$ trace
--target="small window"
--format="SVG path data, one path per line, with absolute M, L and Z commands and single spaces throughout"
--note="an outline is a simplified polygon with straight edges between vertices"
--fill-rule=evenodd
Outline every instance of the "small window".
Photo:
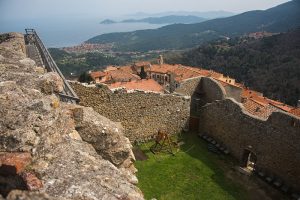
M 166 76 L 165 79 L 165 81 L 168 81 L 168 76 Z
M 294 127 L 296 127 L 296 121 L 292 120 L 291 122 L 291 126 Z
M 229 83 L 231 83 L 231 80 L 229 80 Z

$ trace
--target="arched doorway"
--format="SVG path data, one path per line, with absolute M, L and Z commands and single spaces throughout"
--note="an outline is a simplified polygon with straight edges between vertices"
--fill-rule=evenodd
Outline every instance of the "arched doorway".
M 248 149 L 244 149 L 242 160 L 242 164 L 241 168 L 242 167 L 247 170 L 247 171 L 252 172 L 255 170 L 257 159 L 257 157 L 255 153 Z

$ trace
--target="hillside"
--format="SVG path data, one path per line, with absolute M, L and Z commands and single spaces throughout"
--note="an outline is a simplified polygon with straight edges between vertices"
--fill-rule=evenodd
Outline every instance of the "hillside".
M 175 49 L 190 48 L 218 38 L 226 36 L 231 37 L 243 35 L 243 34 L 263 30 L 270 32 L 284 32 L 290 29 L 300 26 L 300 0 L 294 0 L 263 11 L 251 11 L 230 17 L 210 20 L 201 23 L 193 24 L 178 24 L 165 26 L 161 28 L 153 30 L 144 30 L 122 33 L 113 33 L 100 35 L 90 39 L 86 42 L 91 43 L 114 43 L 117 50 L 126 50 L 143 51 L 161 49 Z
M 85 72 L 89 70 L 99 69 L 108 65 L 114 65 L 125 64 L 123 63 L 125 62 L 120 59 L 113 56 L 108 56 L 101 53 L 95 52 L 80 54 L 69 53 L 63 50 L 55 48 L 50 48 L 49 51 L 63 74 L 67 77 L 69 78 L 76 77 Z
M 296 105 L 296 101 L 300 99 L 300 28 L 290 32 L 269 37 L 258 40 L 248 39 L 245 38 L 226 41 L 220 41 L 205 45 L 201 47 L 182 54 L 167 56 L 166 62 L 173 63 L 180 63 L 185 65 L 198 66 L 208 69 L 212 69 L 235 78 L 240 82 L 244 82 L 246 86 L 258 91 L 263 92 L 265 96 L 273 99 L 277 99 L 291 105 Z

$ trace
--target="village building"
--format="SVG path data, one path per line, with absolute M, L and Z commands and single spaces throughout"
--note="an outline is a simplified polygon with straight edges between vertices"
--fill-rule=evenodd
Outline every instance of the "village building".
M 153 92 L 160 93 L 164 93 L 164 89 L 162 86 L 152 79 L 144 79 L 140 80 L 135 80 L 127 82 L 118 82 L 111 84 L 108 86 L 112 91 L 124 89 L 126 92 L 137 91 Z
M 114 69 L 113 70 L 111 66 L 108 70 L 96 72 L 91 72 L 90 74 L 95 83 L 99 83 L 110 84 L 118 82 L 126 82 L 135 80 L 139 80 L 141 79 L 138 75 L 126 72 L 119 67 Z
M 127 91 L 134 90 L 150 91 L 162 93 L 171 93 L 181 86 L 182 83 L 192 78 L 203 77 L 209 77 L 214 79 L 220 83 L 225 90 L 227 95 L 243 105 L 247 111 L 253 115 L 266 119 L 274 112 L 280 111 L 289 113 L 293 115 L 300 116 L 300 105 L 298 109 L 281 102 L 269 99 L 263 96 L 263 94 L 256 91 L 251 90 L 240 83 L 237 83 L 236 80 L 230 77 L 214 71 L 177 64 L 175 65 L 165 64 L 161 55 L 157 62 L 160 64 L 152 64 L 149 62 L 137 62 L 130 66 L 124 66 L 120 67 L 114 66 L 108 66 L 105 70 L 97 72 L 91 72 L 90 74 L 95 83 L 102 83 L 107 84 L 110 89 L 114 90 L 119 88 L 123 88 Z M 145 79 L 141 79 L 139 75 L 142 73 L 143 70 L 146 75 Z

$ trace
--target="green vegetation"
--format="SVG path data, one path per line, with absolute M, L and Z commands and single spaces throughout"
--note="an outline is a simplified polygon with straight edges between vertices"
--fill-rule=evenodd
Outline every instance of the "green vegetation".
M 49 50 L 53 58 L 62 72 L 66 77 L 77 77 L 83 73 L 89 70 L 94 70 L 99 69 L 99 70 L 107 66 L 108 65 L 117 65 L 124 64 L 124 62 L 120 59 L 116 57 L 111 56 L 100 53 L 89 53 L 79 54 L 69 53 L 63 50 L 58 49 L 54 48 L 49 49 Z
M 78 81 L 84 83 L 90 83 L 92 80 L 93 82 L 93 80 L 89 73 L 85 72 L 83 73 L 78 77 Z
M 173 156 L 166 153 L 160 153 L 155 155 L 148 150 L 153 143 L 144 144 L 140 147 L 144 153 L 148 156 L 148 160 L 142 161 L 137 161 L 135 164 L 138 170 L 137 174 L 139 181 L 138 187 L 144 192 L 146 200 L 147 199 L 155 198 L 159 200 L 193 200 L 198 199 L 221 200 L 237 199 L 248 200 L 247 193 L 243 186 L 226 177 L 226 172 L 229 172 L 235 163 L 229 156 L 219 155 L 212 153 L 207 150 L 207 144 L 204 142 L 194 134 L 182 134 L 179 138 L 179 140 L 184 142 L 179 151 Z
M 93 43 L 114 43 L 117 50 L 128 51 L 144 51 L 162 49 L 181 49 L 194 47 L 219 38 L 224 36 L 233 37 L 239 36 L 251 32 L 263 31 L 262 30 L 270 32 L 284 32 L 290 29 L 300 26 L 300 0 L 294 0 L 264 11 L 251 11 L 230 17 L 211 20 L 195 24 L 177 24 L 166 26 L 153 30 L 145 30 L 123 33 L 112 33 L 100 35 L 90 39 L 86 42 Z
M 156 60 L 159 54 L 160 53 L 154 52 L 139 52 L 131 54 L 121 53 L 116 53 L 116 55 L 105 54 L 97 52 L 80 53 L 80 54 L 73 53 L 69 53 L 63 50 L 55 48 L 50 48 L 49 51 L 60 69 L 64 75 L 68 78 L 78 78 L 81 74 L 84 79 L 84 73 L 90 70 L 100 70 L 104 69 L 107 65 L 120 65 L 120 66 L 134 63 L 135 62 L 150 60 Z
M 169 63 L 179 63 L 191 66 L 198 66 L 207 69 L 211 69 L 232 77 L 245 84 L 246 86 L 263 93 L 266 96 L 272 99 L 279 100 L 288 104 L 295 106 L 300 98 L 300 29 L 295 30 L 290 32 L 269 37 L 258 40 L 253 40 L 245 38 L 228 40 L 230 41 L 222 40 L 204 45 L 198 48 L 182 54 L 173 54 L 165 56 L 165 61 Z

